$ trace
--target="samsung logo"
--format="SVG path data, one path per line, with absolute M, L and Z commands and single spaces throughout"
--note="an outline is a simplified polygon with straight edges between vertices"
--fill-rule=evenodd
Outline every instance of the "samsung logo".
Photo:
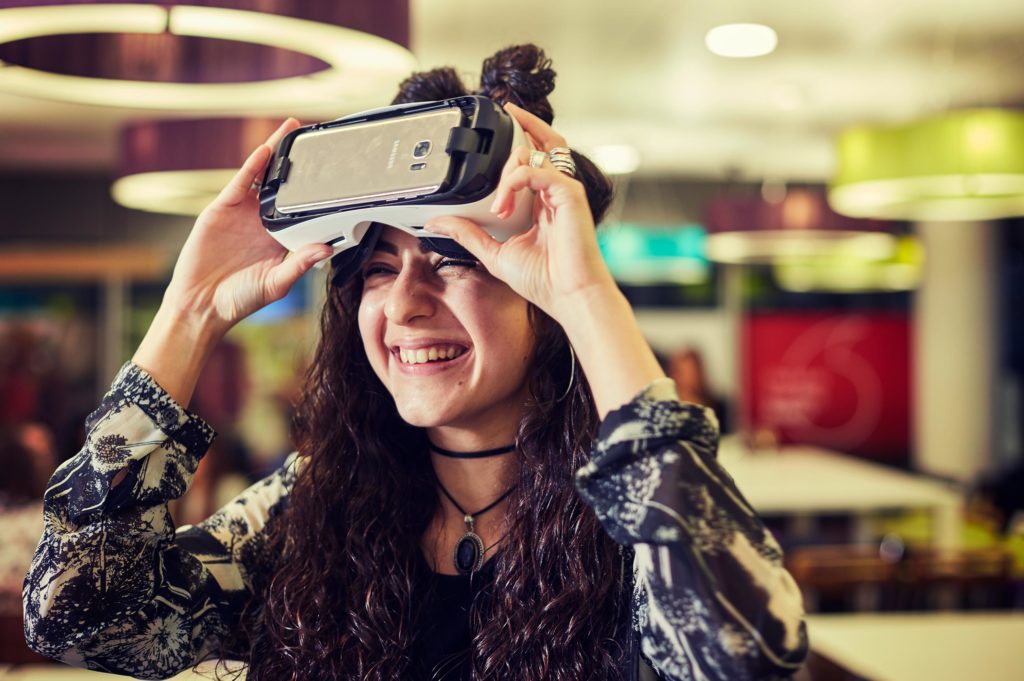
M 389 169 L 393 168 L 396 161 L 400 142 L 398 139 L 394 140 L 388 159 L 387 166 L 388 170 Z

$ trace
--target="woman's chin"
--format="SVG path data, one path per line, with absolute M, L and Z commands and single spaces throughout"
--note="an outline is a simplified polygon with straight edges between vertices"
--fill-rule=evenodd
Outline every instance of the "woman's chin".
M 441 408 L 437 402 L 431 403 L 423 403 L 419 401 L 396 401 L 396 406 L 400 416 L 407 423 L 415 427 L 428 428 L 443 426 L 451 423 L 454 417 L 448 409 Z

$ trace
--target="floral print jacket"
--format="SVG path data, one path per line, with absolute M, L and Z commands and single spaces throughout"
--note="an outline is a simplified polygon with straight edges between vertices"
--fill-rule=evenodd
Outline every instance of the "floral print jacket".
M 183 494 L 215 433 L 199 418 L 180 407 L 144 371 L 130 363 L 123 367 L 98 409 L 88 419 L 86 445 L 55 472 L 45 496 L 45 528 L 24 586 L 25 635 L 31 648 L 69 664 L 144 678 L 165 678 L 214 655 L 251 593 L 254 576 L 274 568 L 266 547 L 267 527 L 281 515 L 301 461 L 294 454 L 277 472 L 253 486 L 201 524 L 174 529 L 166 504 Z M 717 424 L 708 410 L 678 401 L 672 381 L 662 378 L 603 421 L 590 463 L 577 472 L 577 489 L 632 561 L 631 659 L 623 678 L 743 680 L 789 678 L 808 652 L 800 591 L 783 567 L 779 547 L 716 460 Z M 127 466 L 129 475 L 114 488 L 112 478 Z

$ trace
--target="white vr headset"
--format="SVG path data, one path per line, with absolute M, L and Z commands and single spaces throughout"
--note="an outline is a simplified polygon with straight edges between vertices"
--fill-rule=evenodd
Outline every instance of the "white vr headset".
M 425 231 L 423 223 L 434 216 L 456 216 L 471 219 L 500 242 L 531 228 L 534 197 L 530 191 L 518 192 L 513 213 L 502 221 L 489 211 L 502 170 L 513 149 L 528 144 L 520 125 L 488 97 L 466 96 L 446 100 L 391 106 L 299 128 L 282 138 L 266 170 L 259 192 L 261 220 L 269 233 L 292 252 L 309 243 L 324 243 L 333 246 L 333 283 L 342 284 L 365 263 L 385 224 L 422 238 L 429 248 L 444 255 L 466 257 L 469 253 L 451 239 Z

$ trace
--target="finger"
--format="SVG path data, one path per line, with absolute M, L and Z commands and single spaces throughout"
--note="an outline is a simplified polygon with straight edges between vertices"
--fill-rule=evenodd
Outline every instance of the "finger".
M 228 207 L 239 205 L 246 198 L 253 183 L 262 174 L 271 155 L 271 149 L 265 145 L 259 145 L 249 156 L 240 168 L 219 194 L 213 203 Z
M 500 180 L 495 192 L 495 197 L 490 208 L 491 212 L 501 217 L 510 212 L 514 206 L 514 193 Z M 528 166 L 534 150 L 523 147 L 517 147 L 510 155 L 503 168 L 501 175 L 502 180 L 518 167 Z M 542 166 L 550 166 L 549 160 L 545 158 L 542 162 Z
M 301 248 L 296 252 L 287 254 L 283 261 L 272 268 L 268 274 L 267 295 L 270 300 L 277 300 L 284 297 L 298 279 L 317 263 L 333 255 L 333 248 L 324 244 L 311 244 Z
M 503 178 L 501 190 L 511 196 L 527 188 L 537 192 L 543 192 L 545 201 L 554 207 L 564 205 L 580 199 L 585 203 L 585 195 L 582 185 L 577 181 L 549 166 L 536 168 L 525 165 L 517 168 Z M 499 218 L 506 218 L 511 214 L 512 206 L 508 210 L 498 213 Z
M 271 150 L 275 150 L 281 139 L 291 131 L 301 126 L 300 122 L 294 118 L 289 117 L 270 135 L 265 143 Z
M 252 153 L 232 179 L 219 194 L 217 201 L 225 206 L 236 206 L 242 202 L 251 188 L 262 179 L 262 175 L 273 151 L 284 135 L 300 126 L 299 120 L 289 117 L 269 136 L 266 142 L 258 147 Z
M 524 131 L 536 141 L 540 149 L 547 150 L 561 146 L 568 146 L 566 140 L 552 129 L 546 122 L 530 112 L 523 109 L 508 101 L 505 105 L 505 110 L 515 117 Z
M 454 240 L 477 258 L 487 270 L 494 272 L 492 266 L 500 249 L 500 243 L 494 239 L 476 223 L 469 219 L 452 216 L 443 216 L 429 219 L 424 226 L 429 231 L 445 236 Z

